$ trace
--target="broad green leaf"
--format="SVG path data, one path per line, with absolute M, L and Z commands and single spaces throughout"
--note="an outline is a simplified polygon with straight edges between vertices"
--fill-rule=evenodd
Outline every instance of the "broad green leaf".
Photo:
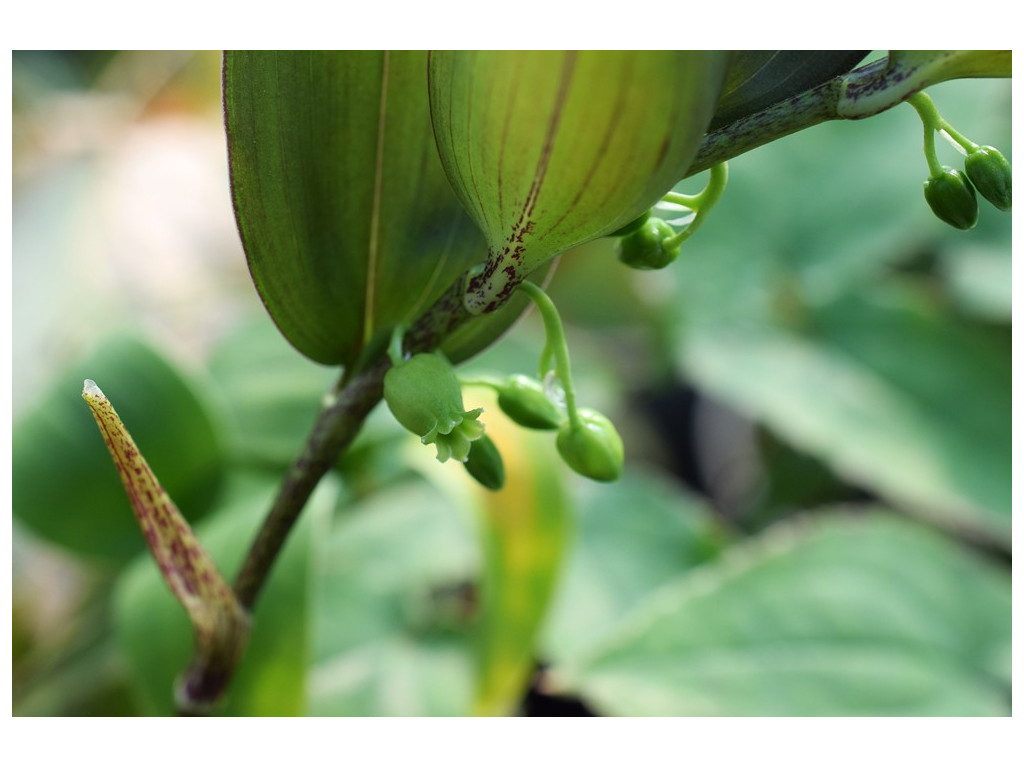
M 73 365 L 46 396 L 15 425 L 13 444 L 13 513 L 37 534 L 82 554 L 123 562 L 145 549 L 145 542 L 132 515 L 131 508 L 92 416 L 80 399 L 83 378 L 102 380 L 106 393 L 117 402 L 119 412 L 164 487 L 190 521 L 199 519 L 211 508 L 223 479 L 225 460 L 220 430 L 203 394 L 173 364 L 145 342 L 124 336 L 103 342 L 89 357 Z
M 890 515 L 842 513 L 813 523 L 785 524 L 729 552 L 722 560 L 703 566 L 650 596 L 589 656 L 553 670 L 553 677 L 607 715 L 828 716 L 1010 715 L 1010 581 L 1007 573 L 936 533 Z
M 568 664 L 597 645 L 647 596 L 691 569 L 715 557 L 725 543 L 726 534 L 702 503 L 660 475 L 628 470 L 620 481 L 607 485 L 581 484 L 574 504 L 579 510 L 574 542 L 545 627 L 544 659 L 555 664 Z
M 323 716 L 356 715 L 364 716 L 465 715 L 470 711 L 473 682 L 473 658 L 468 626 L 472 598 L 466 595 L 480 566 L 470 523 L 448 497 L 421 480 L 394 486 L 347 510 L 332 530 L 317 581 L 313 633 L 313 661 L 310 673 L 308 714 Z M 423 456 L 423 447 L 410 436 L 411 447 Z
M 208 361 L 211 379 L 218 385 L 227 416 L 225 422 L 233 451 L 244 461 L 259 465 L 288 467 L 301 449 L 315 420 L 323 397 L 338 377 L 337 371 L 319 366 L 300 356 L 287 344 L 266 317 L 257 317 L 247 322 L 219 344 Z
M 224 63 L 224 94 L 233 196 L 240 232 L 254 283 L 276 325 L 293 346 L 316 362 L 353 366 L 367 345 L 386 336 L 393 323 L 413 321 L 466 269 L 486 256 L 484 241 L 458 204 L 442 172 L 430 126 L 425 52 L 267 52 L 227 52 Z
M 708 130 L 714 130 L 791 97 L 807 91 L 849 71 L 863 60 L 870 51 L 759 51 L 731 51 L 724 85 Z
M 488 312 L 503 303 L 520 280 L 557 254 L 629 223 L 656 202 L 688 170 L 711 115 L 724 75 L 725 55 L 720 52 L 526 51 L 434 51 L 430 58 L 430 110 L 441 161 L 456 193 L 487 239 L 489 255 L 485 270 L 471 279 L 463 302 L 473 313 Z
M 982 336 L 962 333 L 950 318 L 914 319 L 911 305 L 888 307 L 879 300 L 850 300 L 823 313 L 817 341 L 767 327 L 723 326 L 694 333 L 682 349 L 686 373 L 701 387 L 739 411 L 763 423 L 792 444 L 823 459 L 843 477 L 874 490 L 917 514 L 1003 541 L 1010 540 L 1010 358 Z
M 337 484 L 323 481 L 285 545 L 253 613 L 251 637 L 222 705 L 213 713 L 232 716 L 285 716 L 305 714 L 306 671 L 310 662 L 312 595 L 310 591 L 325 535 L 328 516 L 337 494 Z M 152 714 L 174 714 L 174 683 L 192 658 L 191 631 L 187 617 L 167 591 L 151 558 L 143 557 L 135 561 L 120 578 L 115 591 L 115 633 L 126 654 L 136 692 L 141 702 Z M 275 488 L 267 479 L 236 480 L 223 507 L 197 527 L 197 535 L 224 573 L 235 574 L 273 499 Z

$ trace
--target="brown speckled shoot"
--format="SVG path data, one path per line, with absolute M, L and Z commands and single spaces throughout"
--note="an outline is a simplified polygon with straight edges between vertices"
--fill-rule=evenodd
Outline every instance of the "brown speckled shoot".
M 202 691 L 194 690 L 192 670 L 202 669 L 206 680 L 211 669 L 220 669 L 227 678 L 234 669 L 248 639 L 250 620 L 210 556 L 201 545 L 183 516 L 158 481 L 110 402 L 92 380 L 86 379 L 82 393 L 104 438 L 148 546 L 173 594 L 186 610 L 196 634 L 196 654 L 192 664 L 179 682 L 178 705 L 183 712 L 194 713 L 196 708 L 193 703 L 207 700 Z

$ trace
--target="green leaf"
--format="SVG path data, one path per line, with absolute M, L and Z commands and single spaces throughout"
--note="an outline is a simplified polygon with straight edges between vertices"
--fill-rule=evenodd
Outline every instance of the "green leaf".
M 394 323 L 414 321 L 464 270 L 485 257 L 484 241 L 454 198 L 437 157 L 427 105 L 426 52 L 228 52 L 224 62 L 224 94 L 233 196 L 239 227 L 253 280 L 276 325 L 293 346 L 316 362 L 352 366 L 367 345 L 384 337 Z
M 945 254 L 940 267 L 953 297 L 965 311 L 982 319 L 1009 324 L 1012 317 L 1012 253 L 1008 250 L 972 243 L 970 247 L 957 252 Z
M 696 566 L 716 556 L 725 542 L 725 533 L 702 503 L 660 475 L 628 471 L 620 481 L 607 485 L 581 484 L 574 505 L 580 509 L 575 539 L 545 627 L 544 659 L 556 664 L 566 664 L 597 645 L 648 595 Z
M 708 130 L 713 130 L 759 111 L 785 99 L 807 91 L 849 71 L 863 60 L 870 51 L 731 51 L 726 79 Z
M 305 714 L 306 672 L 310 662 L 312 595 L 309 589 L 319 568 L 328 515 L 337 494 L 337 485 L 328 481 L 323 481 L 291 534 L 254 611 L 252 637 L 227 691 L 225 703 L 214 712 L 229 716 L 288 716 Z M 138 699 L 154 714 L 174 714 L 174 683 L 191 659 L 193 642 L 187 617 L 166 589 L 152 560 L 146 556 L 135 561 L 123 574 L 115 588 L 115 631 L 128 661 Z M 197 527 L 197 535 L 224 573 L 235 573 L 273 499 L 275 488 L 266 478 L 252 480 L 237 480 L 227 495 L 226 503 L 208 520 Z
M 331 532 L 317 582 L 308 714 L 319 716 L 357 715 L 362 716 L 464 715 L 469 712 L 473 682 L 472 654 L 464 592 L 480 568 L 471 525 L 443 494 L 421 480 L 392 487 L 348 511 Z
M 921 716 L 1010 715 L 1010 581 L 1006 572 L 970 554 L 938 534 L 884 514 L 863 515 L 838 515 L 820 522 L 781 526 L 670 584 L 643 602 L 592 655 L 553 670 L 553 676 L 606 714 L 658 716 L 707 715 L 750 716 Z
M 820 314 L 817 341 L 767 327 L 723 326 L 693 334 L 683 350 L 685 369 L 698 385 L 743 413 L 762 422 L 795 446 L 819 456 L 844 477 L 874 490 L 915 513 L 1002 541 L 1010 540 L 1010 422 L 1010 368 L 1007 354 L 979 335 L 962 332 L 951 317 L 916 318 L 906 296 L 890 307 L 880 298 L 850 299 Z
M 473 314 L 492 310 L 508 298 L 517 281 L 566 249 L 621 228 L 654 204 L 689 168 L 711 115 L 724 72 L 725 56 L 721 52 L 589 51 L 435 51 L 430 56 L 430 108 L 439 153 L 454 190 L 487 239 L 490 254 L 485 269 L 470 281 L 464 301 Z
M 140 340 L 124 337 L 107 340 L 58 379 L 57 385 L 15 426 L 13 442 L 13 512 L 37 534 L 80 553 L 123 563 L 146 548 L 103 440 L 80 396 L 83 378 L 100 379 L 163 486 L 190 521 L 200 519 L 213 505 L 224 475 L 225 459 L 219 425 L 200 391 L 168 359 Z
M 243 461 L 256 465 L 289 466 L 302 447 L 318 412 L 323 396 L 337 379 L 337 371 L 319 366 L 300 356 L 283 340 L 267 317 L 262 316 L 247 322 L 217 345 L 208 362 L 211 379 L 218 385 L 227 415 L 225 421 L 233 453 Z

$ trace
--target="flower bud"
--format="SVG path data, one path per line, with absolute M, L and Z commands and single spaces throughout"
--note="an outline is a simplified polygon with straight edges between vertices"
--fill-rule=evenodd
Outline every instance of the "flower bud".
M 467 460 L 464 465 L 471 476 L 487 489 L 495 491 L 503 487 L 505 480 L 504 465 L 500 453 L 492 440 L 486 435 L 482 435 L 479 439 L 472 443 Z
M 965 163 L 966 175 L 983 197 L 1000 210 L 1007 211 L 1011 209 L 1011 188 L 1012 180 L 1010 163 L 1000 151 L 990 146 L 982 146 L 968 154 Z
M 571 422 L 565 424 L 559 432 L 556 439 L 556 446 L 561 456 L 575 472 L 596 481 L 610 482 L 619 478 L 623 469 L 624 457 L 623 443 L 614 426 L 608 418 L 598 412 L 587 408 L 581 408 L 578 412 L 581 423 L 574 427 Z
M 974 189 L 967 177 L 960 171 L 945 167 L 943 173 L 928 179 L 923 186 L 926 200 L 937 217 L 954 227 L 963 230 L 971 229 L 976 225 L 978 218 L 978 208 Z
M 501 410 L 520 426 L 542 430 L 559 428 L 565 420 L 563 413 L 548 397 L 542 383 L 525 375 L 517 374 L 509 377 L 498 390 L 498 404 Z
M 680 246 L 666 248 L 664 244 L 666 238 L 674 237 L 674 230 L 664 220 L 652 218 L 636 231 L 621 239 L 618 245 L 619 259 L 626 265 L 635 269 L 650 270 L 662 269 L 675 261 L 680 252 Z
M 482 408 L 466 412 L 464 408 L 461 389 L 451 364 L 438 353 L 421 353 L 395 365 L 385 375 L 383 384 L 385 401 L 398 422 L 407 429 L 420 437 L 423 444 L 436 444 L 438 462 L 444 462 L 451 458 L 465 462 L 469 454 L 471 443 L 483 436 L 484 426 L 478 420 Z

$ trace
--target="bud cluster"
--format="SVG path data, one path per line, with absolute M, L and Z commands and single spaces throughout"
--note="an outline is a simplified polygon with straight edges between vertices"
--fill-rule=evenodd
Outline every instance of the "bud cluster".
M 980 146 L 957 131 L 938 112 L 930 98 L 922 92 L 908 100 L 921 117 L 925 131 L 924 151 L 931 172 L 924 184 L 925 199 L 936 216 L 948 224 L 962 230 L 972 229 L 976 224 L 979 216 L 976 190 L 992 205 L 1002 211 L 1009 211 L 1012 203 L 1012 177 L 1010 163 L 1000 151 L 990 146 Z M 966 153 L 964 172 L 940 164 L 935 153 L 934 136 L 935 132 L 941 132 Z

